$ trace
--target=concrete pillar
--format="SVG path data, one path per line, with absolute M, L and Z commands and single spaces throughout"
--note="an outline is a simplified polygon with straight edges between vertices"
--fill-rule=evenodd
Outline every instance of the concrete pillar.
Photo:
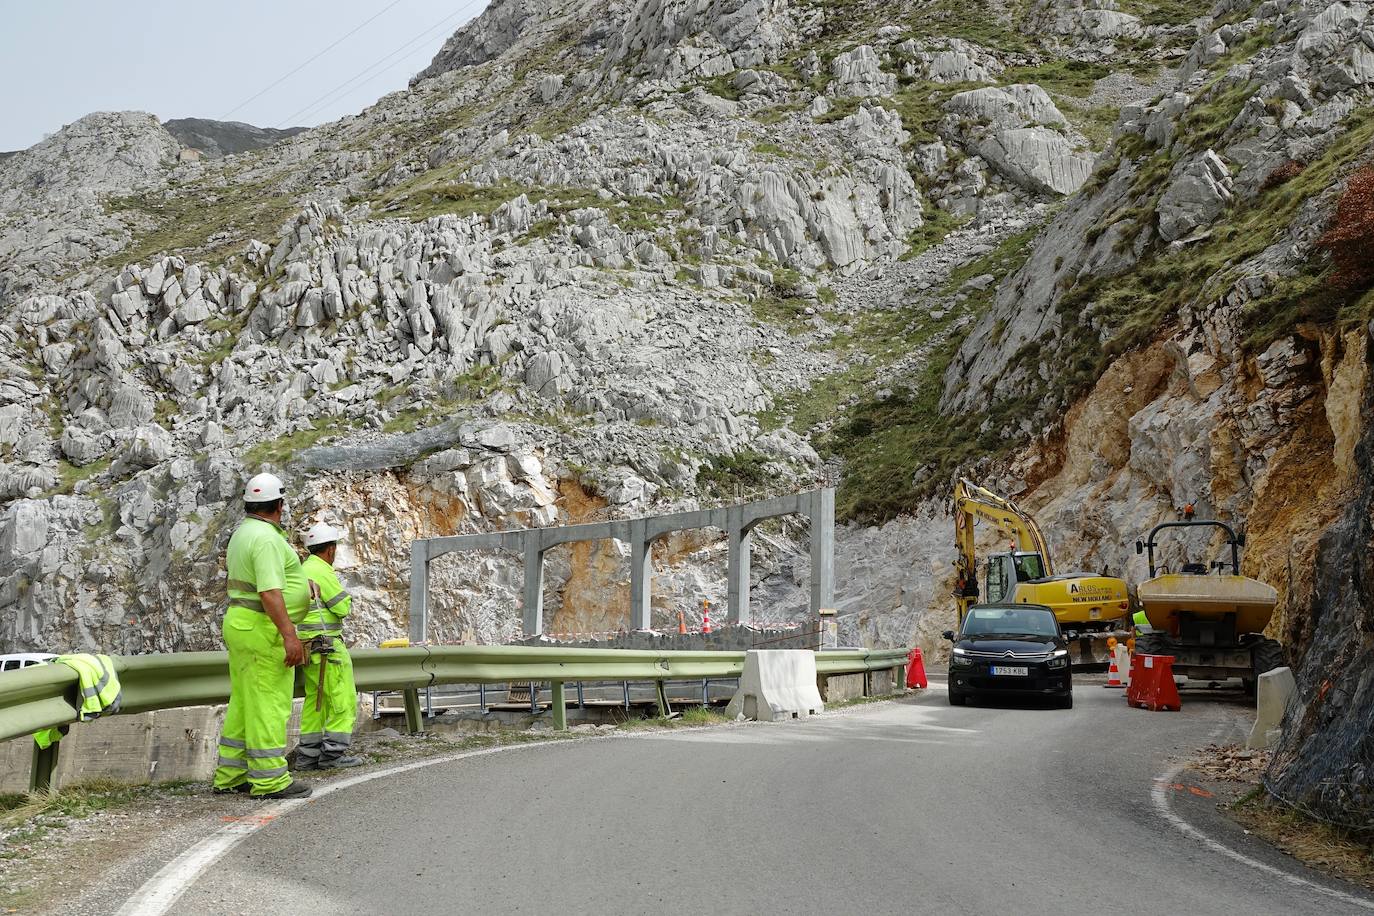
M 522 622 L 524 637 L 540 636 L 544 630 L 542 607 L 544 577 L 543 565 L 545 551 L 539 541 L 538 532 L 532 531 L 525 534 L 524 541 L 524 576 Z
M 810 583 L 811 596 L 810 605 L 812 620 L 818 623 L 820 608 L 834 608 L 834 551 L 835 491 L 832 487 L 814 491 L 810 494 L 808 514 L 810 518 L 810 558 L 811 562 Z
M 651 628 L 651 601 L 653 573 L 651 548 L 652 542 L 647 535 L 647 521 L 643 519 L 632 519 L 629 524 L 629 531 L 631 546 L 630 630 L 647 630 Z
M 428 597 L 428 542 L 424 540 L 413 540 L 411 545 L 410 601 L 409 624 L 409 638 L 412 645 L 426 641 Z
M 735 506 L 728 513 L 728 540 L 727 623 L 734 625 L 749 625 L 752 621 L 750 606 L 751 550 L 752 529 L 744 526 L 742 508 Z

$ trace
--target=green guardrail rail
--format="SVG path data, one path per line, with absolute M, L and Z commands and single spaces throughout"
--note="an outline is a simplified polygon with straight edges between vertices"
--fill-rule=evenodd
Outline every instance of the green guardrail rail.
M 403 691 L 408 731 L 422 730 L 419 689 L 448 684 L 545 682 L 551 687 L 553 728 L 566 729 L 565 683 L 584 681 L 654 681 L 657 685 L 661 712 L 668 713 L 665 681 L 740 677 L 746 652 L 629 650 L 512 646 L 420 646 L 404 648 L 351 650 L 355 681 L 359 691 Z M 123 690 L 120 714 L 225 703 L 230 692 L 226 652 L 188 652 L 112 657 Z M 67 726 L 79 721 L 76 672 L 62 665 L 38 665 L 0 675 L 0 742 L 31 734 L 41 729 Z M 859 650 L 825 650 L 815 654 L 818 677 L 904 668 L 908 650 Z M 31 788 L 47 789 L 57 765 L 58 743 L 45 751 L 35 750 Z

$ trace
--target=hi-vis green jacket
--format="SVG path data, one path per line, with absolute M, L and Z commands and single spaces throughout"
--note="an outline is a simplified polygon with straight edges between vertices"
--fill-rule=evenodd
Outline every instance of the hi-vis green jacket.
M 296 629 L 303 640 L 318 635 L 341 637 L 343 620 L 351 611 L 351 597 L 343 588 L 332 566 L 316 555 L 310 555 L 301 566 L 308 579 L 315 582 L 320 590 L 319 605 L 311 607 L 304 620 Z
M 104 714 L 117 712 L 122 702 L 121 686 L 111 658 L 107 655 L 76 654 L 57 657 L 51 660 L 51 664 L 62 664 L 76 671 L 81 701 L 78 713 L 79 721 L 88 721 Z M 57 727 L 37 731 L 34 737 L 39 747 L 46 749 L 61 738 L 61 730 Z

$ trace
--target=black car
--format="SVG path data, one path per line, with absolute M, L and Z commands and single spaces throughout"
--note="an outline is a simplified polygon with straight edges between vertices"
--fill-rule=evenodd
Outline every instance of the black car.
M 969 696 L 1009 697 L 1014 696 L 1054 698 L 1062 708 L 1072 708 L 1072 686 L 1067 644 L 1052 610 L 1041 605 L 1023 604 L 989 604 L 974 606 L 965 616 L 959 632 L 946 631 L 943 636 L 954 643 L 948 674 L 948 697 L 951 705 L 963 705 Z

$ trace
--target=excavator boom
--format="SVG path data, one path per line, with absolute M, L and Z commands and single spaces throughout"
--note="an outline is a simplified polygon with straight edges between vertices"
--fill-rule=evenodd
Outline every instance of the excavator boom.
M 1010 500 L 963 478 L 955 486 L 953 505 L 958 553 L 956 561 L 957 576 L 955 592 L 960 620 L 980 598 L 1040 604 L 1050 607 L 1065 630 L 1091 631 L 1128 616 L 1129 601 L 1125 582 L 1119 578 L 1083 573 L 1056 575 L 1047 541 L 1034 519 Z M 989 587 L 995 594 L 979 596 L 974 525 L 979 519 L 1013 541 L 1013 552 L 989 557 Z M 991 574 L 995 564 L 998 575 Z

